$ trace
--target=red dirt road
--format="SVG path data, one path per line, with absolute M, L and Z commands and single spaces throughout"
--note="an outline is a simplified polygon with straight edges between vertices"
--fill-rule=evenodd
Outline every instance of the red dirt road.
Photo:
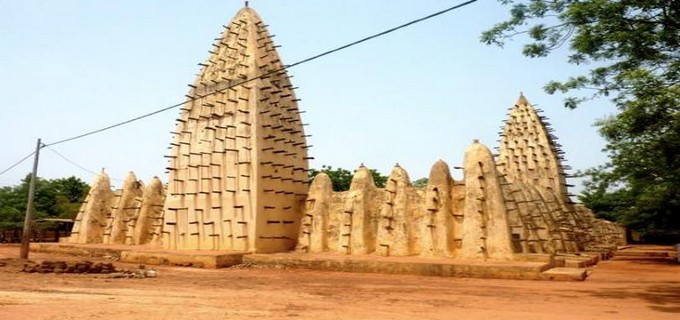
M 186 319 L 190 320 L 245 319 L 551 319 L 680 319 L 680 264 L 642 259 L 624 260 L 616 259 L 602 262 L 592 269 L 590 277 L 585 282 L 564 282 L 450 278 L 329 272 L 276 269 L 236 268 L 213 270 L 170 267 L 154 267 L 158 272 L 158 278 L 136 279 L 114 279 L 101 275 L 19 273 L 20 265 L 9 259 L 7 266 L 0 267 L 0 320 L 95 319 Z M 31 260 L 77 260 L 82 258 L 62 255 L 31 253 Z M 18 257 L 19 247 L 0 245 L 0 259 Z M 119 270 L 136 266 L 114 263 Z

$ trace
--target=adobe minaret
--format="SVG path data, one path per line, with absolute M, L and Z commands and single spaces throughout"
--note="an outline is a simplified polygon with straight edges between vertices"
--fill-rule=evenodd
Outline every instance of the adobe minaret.
M 546 212 L 546 218 L 550 223 L 548 230 L 550 235 L 548 240 L 553 243 L 553 250 L 560 252 L 576 252 L 582 250 L 587 239 L 585 238 L 569 196 L 564 170 L 562 152 L 545 117 L 540 115 L 538 110 L 533 107 L 521 93 L 515 105 L 511 108 L 501 136 L 498 160 L 498 169 L 511 182 L 523 183 L 537 192 L 532 198 L 538 199 Z
M 165 203 L 163 241 L 165 247 L 173 249 L 229 249 L 262 252 L 286 251 L 294 247 L 301 217 L 299 206 L 307 194 L 307 146 L 299 111 L 291 83 L 280 59 L 265 25 L 253 9 L 246 7 L 239 11 L 214 44 L 208 58 L 191 88 L 188 97 L 195 100 L 185 105 L 177 122 L 171 147 L 167 199 Z M 243 84 L 238 83 L 259 76 L 263 77 Z M 218 89 L 220 93 L 210 94 Z
M 522 181 L 538 188 L 548 190 L 567 199 L 568 193 L 565 178 L 564 169 L 560 161 L 562 152 L 556 142 L 556 137 L 550 133 L 552 129 L 548 126 L 545 117 L 539 115 L 537 110 L 531 106 L 525 96 L 521 95 L 513 108 L 511 108 L 501 136 L 499 159 L 499 171 L 505 174 L 513 181 Z

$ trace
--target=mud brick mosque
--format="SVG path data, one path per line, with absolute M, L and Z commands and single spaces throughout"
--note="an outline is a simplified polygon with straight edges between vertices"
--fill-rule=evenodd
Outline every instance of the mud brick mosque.
M 625 244 L 625 230 L 617 224 L 596 218 L 590 210 L 570 200 L 559 146 L 544 116 L 522 95 L 510 109 L 500 137 L 499 153 L 495 155 L 480 142 L 474 141 L 464 153 L 464 179 L 453 180 L 448 164 L 441 160 L 434 162 L 426 188 L 414 188 L 406 170 L 397 165 L 392 170 L 385 188 L 377 188 L 367 167 L 361 166 L 356 170 L 349 191 L 334 193 L 329 177 L 322 173 L 309 182 L 306 136 L 293 87 L 266 26 L 253 9 L 246 7 L 238 12 L 214 44 L 187 96 L 190 102 L 184 105 L 176 122 L 169 153 L 167 186 L 156 177 L 146 185 L 130 173 L 120 190 L 112 191 L 108 176 L 102 172 L 95 181 L 77 217 L 69 242 L 75 244 L 149 245 L 171 250 L 230 250 L 256 253 L 295 252 L 302 254 L 329 253 L 347 255 L 414 256 L 488 260 L 512 260 L 523 254 L 578 253 Z

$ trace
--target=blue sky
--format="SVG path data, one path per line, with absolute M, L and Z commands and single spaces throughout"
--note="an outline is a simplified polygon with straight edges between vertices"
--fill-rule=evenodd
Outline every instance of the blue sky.
M 481 0 L 466 7 L 290 70 L 304 114 L 314 167 L 329 165 L 353 170 L 361 163 L 387 174 L 396 162 L 406 169 L 413 180 L 427 176 L 432 163 L 441 158 L 452 166 L 460 166 L 465 148 L 476 138 L 493 149 L 505 114 L 522 90 L 530 102 L 546 112 L 573 169 L 584 169 L 607 161 L 601 150 L 604 143 L 591 123 L 615 110 L 607 100 L 596 100 L 574 111 L 562 108 L 563 95 L 546 95 L 541 88 L 547 81 L 580 74 L 586 69 L 565 64 L 566 49 L 544 59 L 530 59 L 521 55 L 521 38 L 510 42 L 503 49 L 479 43 L 480 33 L 508 16 L 507 8 L 491 0 Z M 242 5 L 243 1 L 211 0 L 173 1 L 5 0 L 0 2 L 0 110 L 0 171 L 32 151 L 38 137 L 49 143 L 106 126 L 181 102 L 213 41 Z M 255 0 L 250 3 L 268 25 L 284 63 L 288 64 L 451 6 L 463 1 L 353 0 L 336 1 L 300 0 Z M 113 179 L 122 179 L 132 169 L 145 182 L 155 175 L 165 180 L 165 160 L 177 109 L 99 134 L 52 147 L 59 153 L 93 172 L 105 168 Z M 93 175 L 63 160 L 47 147 L 41 153 L 39 175 L 50 179 L 74 175 L 91 183 Z M 0 186 L 17 184 L 31 169 L 31 160 L 0 176 Z

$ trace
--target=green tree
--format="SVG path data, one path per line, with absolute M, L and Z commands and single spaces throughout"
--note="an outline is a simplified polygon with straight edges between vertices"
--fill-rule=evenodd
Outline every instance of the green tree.
M 309 174 L 310 180 L 314 178 L 318 173 L 322 172 L 326 173 L 329 177 L 331 181 L 333 186 L 333 190 L 337 192 L 349 190 L 353 176 L 355 171 L 353 172 L 342 168 L 338 168 L 334 169 L 330 166 L 322 165 L 322 167 L 320 170 L 314 169 L 310 169 Z M 369 169 L 373 177 L 374 183 L 379 187 L 384 187 L 387 181 L 388 177 L 384 176 L 374 169 Z
M 544 88 L 547 93 L 580 91 L 588 94 L 566 98 L 565 106 L 573 109 L 586 99 L 607 97 L 618 107 L 619 113 L 595 123 L 607 144 L 604 150 L 609 154 L 610 162 L 579 174 L 587 178 L 581 200 L 601 217 L 617 221 L 648 236 L 678 236 L 680 227 L 680 89 L 678 84 L 680 72 L 680 54 L 679 7 L 674 0 L 499 0 L 502 4 L 510 6 L 510 19 L 496 25 L 481 35 L 482 42 L 503 46 L 505 39 L 526 36 L 523 54 L 529 57 L 545 57 L 561 46 L 568 45 L 571 52 L 567 61 L 575 65 L 588 64 L 594 65 L 588 73 L 561 81 L 550 81 Z
M 423 188 L 427 187 L 429 180 L 428 178 L 421 178 L 412 182 L 412 185 L 417 188 Z
M 38 177 L 36 181 L 36 189 L 34 206 L 34 219 L 50 218 L 61 218 L 74 219 L 82 202 L 86 196 L 89 190 L 89 186 L 84 182 L 76 177 L 72 177 L 57 179 L 43 179 Z M 30 178 L 29 174 L 20 184 L 16 186 L 0 188 L 0 230 L 10 230 L 22 227 L 26 208 Z M 53 227 L 49 224 L 41 224 L 40 226 L 46 228 Z
M 21 201 L 25 199 L 19 196 L 13 187 L 4 187 L 0 189 L 0 231 L 5 230 L 9 230 L 19 228 L 23 225 L 24 211 L 21 210 L 23 207 L 25 211 L 25 201 L 22 205 Z
M 384 188 L 389 178 L 388 176 L 383 175 L 375 169 L 369 169 L 373 177 L 374 182 L 376 186 L 380 188 Z

